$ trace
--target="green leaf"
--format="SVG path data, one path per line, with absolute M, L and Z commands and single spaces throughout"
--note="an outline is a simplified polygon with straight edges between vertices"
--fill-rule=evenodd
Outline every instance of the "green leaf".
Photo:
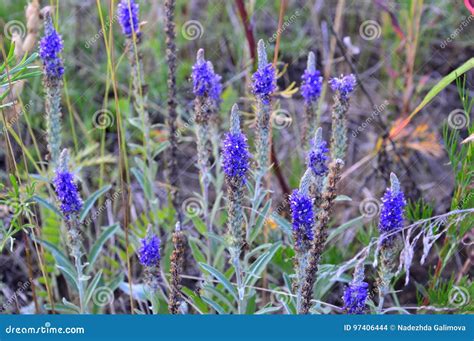
M 206 304 L 199 295 L 195 292 L 186 287 L 182 287 L 182 291 L 184 295 L 185 295 L 191 300 L 194 305 L 196 310 L 198 310 L 200 314 L 205 314 L 209 312 L 208 306 Z
M 255 315 L 266 314 L 273 313 L 278 311 L 281 310 L 282 307 L 275 307 L 271 306 L 269 307 L 263 308 L 256 312 L 255 311 Z
M 259 215 L 256 221 L 255 226 L 251 231 L 250 242 L 254 241 L 256 237 L 257 237 L 263 226 L 265 221 L 267 220 L 267 215 L 269 210 L 271 206 L 271 200 L 268 200 Z
M 79 222 L 83 222 L 89 212 L 95 203 L 98 199 L 98 198 L 111 189 L 111 185 L 106 185 L 92 194 L 84 203 L 83 208 L 81 212 L 79 220 L 81 221 Z
M 32 239 L 37 242 L 44 246 L 53 256 L 55 259 L 57 264 L 62 267 L 67 269 L 70 273 L 76 274 L 75 269 L 75 268 L 69 260 L 67 256 L 54 245 L 47 241 L 32 236 Z M 74 276 L 77 277 L 77 275 Z
M 204 222 L 200 218 L 196 216 L 197 217 L 193 217 L 192 220 L 196 229 L 201 235 L 206 236 L 207 236 L 207 228 Z
M 286 235 L 292 238 L 292 226 L 290 222 L 275 212 L 273 212 L 271 216 L 272 216 L 272 218 Z
M 326 244 L 330 242 L 333 239 L 344 232 L 349 228 L 356 224 L 361 223 L 362 223 L 364 219 L 363 215 L 353 219 L 341 225 L 332 231 L 329 235 L 326 241 Z
M 197 243 L 198 243 L 196 239 L 192 238 L 189 239 L 189 243 L 193 256 L 197 263 L 202 263 L 206 262 L 206 258 L 202 252 L 201 251 Z
M 224 315 L 226 314 L 223 308 L 216 302 L 206 297 L 202 297 L 202 300 L 207 303 L 214 309 L 215 309 L 218 314 Z
M 72 305 L 61 304 L 55 303 L 54 306 L 54 310 L 56 313 L 73 314 L 80 314 L 80 308 L 70 303 Z M 53 306 L 50 304 L 45 304 L 44 306 L 46 310 L 53 310 Z
M 272 245 L 268 250 L 260 255 L 254 262 L 250 267 L 248 272 L 245 278 L 245 285 L 252 286 L 259 279 L 261 274 L 267 265 L 281 246 L 281 242 L 277 242 Z
M 459 67 L 440 80 L 427 94 L 422 101 L 413 111 L 410 115 L 397 126 L 394 128 L 390 134 L 390 137 L 393 137 L 399 134 L 403 128 L 408 124 L 415 115 L 419 112 L 436 96 L 444 89 L 460 76 L 470 70 L 474 68 L 474 56 L 467 61 Z
M 134 167 L 130 169 L 132 173 L 135 177 L 139 183 L 144 193 L 146 198 L 151 199 L 152 197 L 152 189 L 147 177 L 144 176 L 143 171 L 135 167 Z M 144 164 L 143 167 L 147 167 Z
M 208 272 L 214 277 L 231 293 L 235 300 L 237 300 L 237 292 L 233 285 L 231 283 L 220 271 L 209 265 L 204 263 L 199 263 L 199 264 L 204 270 Z
M 62 218 L 62 214 L 61 213 L 55 206 L 44 199 L 36 195 L 32 197 L 33 202 L 34 201 L 45 208 L 55 213 L 57 216 Z
M 67 267 L 64 267 L 57 264 L 56 266 L 64 275 L 69 282 L 74 286 L 75 290 L 78 290 L 79 286 L 77 272 Z
M 333 200 L 337 202 L 346 201 L 352 201 L 352 198 L 348 197 L 350 196 L 344 195 L 337 195 L 337 197 Z
M 221 301 L 227 305 L 230 309 L 233 309 L 233 305 L 231 301 L 226 297 L 229 295 L 226 295 L 220 291 L 220 290 L 215 287 L 211 285 L 205 285 L 204 284 L 203 289 L 207 291 L 211 294 L 217 297 Z
M 101 234 L 93 245 L 88 255 L 89 269 L 92 269 L 95 262 L 104 245 L 107 240 L 113 236 L 113 235 L 118 229 L 120 225 L 117 223 L 106 228 Z
M 85 305 L 87 306 L 90 301 L 95 290 L 97 286 L 98 285 L 102 275 L 102 270 L 98 270 L 100 271 L 95 275 L 88 288 L 87 289 L 85 299 Z

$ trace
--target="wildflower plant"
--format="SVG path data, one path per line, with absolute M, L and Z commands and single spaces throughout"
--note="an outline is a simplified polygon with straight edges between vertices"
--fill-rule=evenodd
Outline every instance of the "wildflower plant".
M 53 167 L 57 166 L 60 154 L 61 144 L 61 101 L 62 79 L 64 72 L 63 62 L 60 55 L 63 48 L 62 38 L 55 29 L 49 8 L 49 10 L 45 11 L 44 26 L 44 35 L 39 44 L 39 54 L 43 64 L 43 81 L 45 89 L 45 108 L 46 114 L 48 150 L 50 155 L 50 160 Z
M 210 141 L 209 137 L 210 133 L 210 121 L 212 113 L 212 108 L 220 101 L 221 85 L 220 83 L 221 77 L 215 73 L 212 63 L 204 59 L 204 50 L 200 49 L 197 54 L 196 62 L 193 67 L 192 74 L 193 88 L 193 92 L 196 97 L 194 103 L 196 129 L 198 160 L 198 165 L 200 173 L 200 182 L 203 199 L 205 221 L 209 232 L 212 232 L 212 227 L 208 205 L 209 199 L 209 188 L 212 176 L 210 169 Z
M 132 100 L 134 109 L 137 114 L 138 118 L 134 117 L 130 118 L 130 123 L 141 132 L 142 138 L 142 148 L 135 144 L 132 150 L 142 154 L 146 162 L 140 164 L 141 170 L 144 176 L 144 187 L 150 187 L 156 175 L 156 163 L 153 159 L 154 148 L 150 137 L 151 129 L 151 123 L 148 106 L 148 87 L 144 79 L 143 62 L 143 58 L 140 48 L 142 41 L 142 35 L 140 31 L 139 14 L 139 5 L 133 0 L 122 0 L 118 5 L 117 11 L 118 19 L 120 25 L 126 42 L 126 52 L 130 67 L 130 75 L 132 86 Z M 144 190 L 147 196 L 147 202 L 150 203 L 150 209 L 158 209 L 156 205 L 157 201 L 152 191 Z
M 245 288 L 243 280 L 244 276 L 244 271 L 240 258 L 243 251 L 244 239 L 244 216 L 243 205 L 245 184 L 247 175 L 249 168 L 249 154 L 246 136 L 241 132 L 238 106 L 236 104 L 232 107 L 231 116 L 231 127 L 225 138 L 223 145 L 222 157 L 223 167 L 227 189 L 227 201 L 229 246 L 231 262 L 235 269 L 235 273 L 237 282 L 238 298 L 238 311 L 241 315 L 245 310 L 245 303 L 244 299 L 245 293 Z
M 62 213 L 67 227 L 69 252 L 74 259 L 75 269 L 77 277 L 76 282 L 79 295 L 80 309 L 80 313 L 87 313 L 86 290 L 86 283 L 88 278 L 84 273 L 84 269 L 86 265 L 81 261 L 84 254 L 82 240 L 82 232 L 80 228 L 79 214 L 81 211 L 83 204 L 79 194 L 78 189 L 74 181 L 74 176 L 68 169 L 69 156 L 68 152 L 65 148 L 61 154 L 57 168 L 55 177 L 53 181 L 61 212 Z
M 307 67 L 302 75 L 301 92 L 304 99 L 304 110 L 305 114 L 304 131 L 304 136 L 303 140 L 306 147 L 310 138 L 314 135 L 319 123 L 319 119 L 316 114 L 318 100 L 321 94 L 323 79 L 320 72 L 316 68 L 316 58 L 314 53 L 310 52 L 308 55 Z
M 391 282 L 396 272 L 396 263 L 400 249 L 400 232 L 403 226 L 406 203 L 398 178 L 393 172 L 390 176 L 391 186 L 385 192 L 382 202 L 379 225 L 378 227 L 380 232 L 379 243 L 380 252 L 378 288 L 379 298 L 378 309 L 380 312 L 383 308 L 384 300 L 390 289 Z
M 331 150 L 332 159 L 339 159 L 344 160 L 346 155 L 347 143 L 347 117 L 346 117 L 349 107 L 349 99 L 356 86 L 356 77 L 352 74 L 344 76 L 342 74 L 340 78 L 335 77 L 328 81 L 331 88 L 335 93 L 335 103 L 332 110 L 332 127 Z
M 324 249 L 328 234 L 328 225 L 335 198 L 336 198 L 336 190 L 341 174 L 341 170 L 344 164 L 343 160 L 337 159 L 330 163 L 326 188 L 322 195 L 322 199 L 316 221 L 317 221 L 314 231 L 314 235 L 309 252 L 308 263 L 305 272 L 304 282 L 302 285 L 302 301 L 298 311 L 299 314 L 308 314 L 312 305 L 313 292 L 313 288 L 316 278 L 318 268 L 322 253 Z
M 143 278 L 146 289 L 145 294 L 150 301 L 152 310 L 154 314 L 158 314 L 159 304 L 160 285 L 162 281 L 161 274 L 161 267 L 160 263 L 161 259 L 161 241 L 159 237 L 152 232 L 151 226 L 148 226 L 147 232 L 145 238 L 141 239 L 141 245 L 138 251 L 138 257 L 141 265 L 144 267 Z
M 295 283 L 297 299 L 297 311 L 300 310 L 302 298 L 302 289 L 305 277 L 305 272 L 308 265 L 309 253 L 314 236 L 314 230 L 315 218 L 313 204 L 313 199 L 310 197 L 309 190 L 312 180 L 311 170 L 308 168 L 302 178 L 299 189 L 294 190 L 290 197 L 290 206 L 292 214 L 292 224 L 294 244 L 294 248 L 296 253 L 295 262 L 295 268 L 296 276 Z
M 263 40 L 258 41 L 258 66 L 257 71 L 252 75 L 253 85 L 253 92 L 257 101 L 257 124 L 256 157 L 258 165 L 257 176 L 262 177 L 269 167 L 270 126 L 271 106 L 271 97 L 276 88 L 276 77 L 275 70 L 272 64 L 268 63 L 267 54 Z

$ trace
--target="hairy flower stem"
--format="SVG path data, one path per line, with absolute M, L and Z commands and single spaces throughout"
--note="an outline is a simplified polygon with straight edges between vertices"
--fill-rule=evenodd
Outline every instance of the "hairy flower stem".
M 212 176 L 210 172 L 209 165 L 210 154 L 209 151 L 209 140 L 210 126 L 209 124 L 211 112 L 210 98 L 199 96 L 195 100 L 195 115 L 197 142 L 199 178 L 203 200 L 203 209 L 204 219 L 208 233 L 213 233 L 210 220 L 209 205 L 209 187 Z M 208 261 L 210 264 L 211 258 L 211 239 L 208 238 Z
M 143 170 L 149 186 L 153 183 L 152 166 L 153 160 L 150 142 L 150 130 L 151 124 L 147 104 L 147 86 L 145 83 L 143 75 L 142 56 L 139 50 L 141 39 L 139 36 L 133 36 L 132 38 L 128 38 L 126 43 L 127 45 L 127 53 L 131 69 L 131 73 L 133 97 L 134 107 L 140 118 L 142 126 L 141 128 L 143 136 L 143 140 L 144 156 L 147 162 L 147 167 Z
M 79 224 L 78 218 L 74 216 L 67 220 L 66 223 L 68 231 L 68 244 L 70 251 L 71 256 L 75 259 L 75 265 L 77 276 L 77 282 L 79 298 L 80 313 L 85 315 L 88 311 L 85 300 L 85 290 L 87 278 L 83 272 L 85 265 L 82 264 L 82 240 L 80 232 L 78 228 Z
M 181 291 L 181 277 L 183 270 L 185 258 L 185 252 L 186 238 L 184 234 L 181 230 L 179 223 L 177 223 L 176 229 L 173 235 L 172 239 L 174 247 L 173 251 L 170 258 L 170 262 L 171 284 L 169 300 L 169 312 L 172 314 L 178 314 L 181 303 L 182 298 Z
M 331 155 L 333 160 L 340 159 L 345 160 L 347 145 L 347 121 L 346 114 L 349 108 L 349 103 L 348 98 L 338 95 L 335 98 L 335 103 L 333 107 L 332 116 L 332 126 L 331 149 Z
M 234 105 L 231 112 L 231 129 L 224 142 L 223 155 L 226 185 L 227 189 L 227 205 L 228 219 L 227 224 L 229 240 L 228 240 L 231 262 L 235 270 L 238 294 L 238 313 L 243 314 L 246 310 L 246 300 L 244 280 L 245 263 L 241 261 L 244 251 L 244 230 L 243 232 L 244 216 L 243 205 L 246 174 L 248 170 L 248 148 L 245 137 L 240 130 L 240 123 L 238 109 L 237 105 Z
M 377 314 L 382 312 L 386 295 L 390 292 L 390 285 L 392 280 L 395 275 L 396 269 L 396 259 L 398 259 L 398 247 L 396 247 L 396 240 L 394 239 L 389 244 L 381 246 L 380 255 L 380 264 L 378 273 L 379 277 L 377 281 L 378 288 L 378 292 L 379 300 L 377 308 Z
M 309 253 L 309 260 L 302 289 L 302 302 L 298 314 L 308 314 L 311 307 L 311 302 L 313 294 L 313 287 L 316 280 L 317 272 L 320 260 L 327 238 L 327 231 L 334 200 L 336 197 L 336 187 L 341 175 L 341 170 L 344 163 L 341 159 L 337 159 L 330 164 L 326 190 L 323 194 L 320 209 L 317 218 L 317 226 L 315 227 L 314 236 Z
M 243 210 L 242 206 L 244 194 L 243 193 L 243 184 L 236 184 L 233 179 L 226 179 L 228 200 L 227 204 L 228 208 L 228 226 L 230 238 L 230 246 L 231 262 L 235 269 L 236 279 L 238 291 L 238 308 L 239 314 L 242 314 L 245 309 L 245 288 L 242 280 L 243 274 L 243 266 L 240 259 L 243 245 L 243 233 L 242 228 L 243 220 Z
M 46 91 L 45 104 L 45 109 L 47 117 L 47 133 L 48 147 L 52 169 L 55 168 L 59 160 L 61 145 L 61 95 L 62 81 L 58 79 L 53 79 L 45 77 L 44 82 Z
M 295 287 L 296 285 L 297 307 L 297 311 L 300 311 L 302 302 L 302 290 L 304 283 L 306 269 L 308 265 L 310 246 L 309 240 L 303 240 L 299 237 L 297 232 L 293 229 L 294 247 L 296 253 L 295 264 L 296 280 Z M 301 195 L 308 195 L 312 180 L 313 180 L 312 172 L 309 167 L 304 174 L 301 180 L 299 188 Z
M 260 202 L 261 195 L 264 190 L 264 186 L 262 184 L 266 173 L 269 167 L 270 139 L 270 123 L 271 107 L 269 103 L 265 103 L 261 99 L 257 99 L 257 125 L 256 148 L 257 169 L 256 170 L 255 176 L 254 195 L 252 201 L 253 205 Z M 246 240 L 249 241 L 251 229 L 254 226 L 257 216 L 259 208 L 261 208 L 257 204 L 252 210 L 249 223 L 249 227 L 246 232 Z
M 178 187 L 179 183 L 178 179 L 179 170 L 177 157 L 178 153 L 177 128 L 177 120 L 178 116 L 177 112 L 176 87 L 176 57 L 177 51 L 175 41 L 176 36 L 175 31 L 174 15 L 175 5 L 175 0 L 165 0 L 165 18 L 166 48 L 166 55 L 168 67 L 168 98 L 167 102 L 168 106 L 168 116 L 167 121 L 170 146 L 170 151 L 167 164 L 168 172 L 168 179 L 171 186 L 170 194 L 172 203 L 177 213 L 177 221 L 181 224 L 183 219 L 180 194 Z
M 314 135 L 319 124 L 319 118 L 316 114 L 315 107 L 318 105 L 311 103 L 305 103 L 304 105 L 305 119 L 304 123 L 303 142 L 303 146 L 308 149 L 309 143 L 311 139 Z

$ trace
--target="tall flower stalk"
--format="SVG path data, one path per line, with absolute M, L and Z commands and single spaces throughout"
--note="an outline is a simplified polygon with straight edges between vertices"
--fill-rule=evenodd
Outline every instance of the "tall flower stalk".
M 209 163 L 210 157 L 210 121 L 213 107 L 220 96 L 220 76 L 216 75 L 211 62 L 204 59 L 204 50 L 200 49 L 197 54 L 197 59 L 192 72 L 193 88 L 193 92 L 196 97 L 194 104 L 196 128 L 198 158 L 199 176 L 203 201 L 203 208 L 205 221 L 209 234 L 212 230 L 208 205 L 209 201 L 209 188 L 212 176 Z
M 245 312 L 245 287 L 243 281 L 244 272 L 241 259 L 240 258 L 243 250 L 244 232 L 244 217 L 243 206 L 245 182 L 249 167 L 249 154 L 246 136 L 241 131 L 238 107 L 236 104 L 232 107 L 231 116 L 231 125 L 230 130 L 226 135 L 223 145 L 222 157 L 223 167 L 227 189 L 227 200 L 229 247 L 231 262 L 235 269 L 236 278 L 238 290 L 238 311 L 240 315 Z
M 314 217 L 313 201 L 309 194 L 309 189 L 312 179 L 311 170 L 307 169 L 302 178 L 300 184 L 299 189 L 294 190 L 290 197 L 290 204 L 292 215 L 292 219 L 294 247 L 296 253 L 295 262 L 295 266 L 296 278 L 295 282 L 297 297 L 297 311 L 300 310 L 302 298 L 302 289 L 305 277 L 305 273 L 308 263 L 311 242 L 314 238 L 313 228 L 315 215 Z
M 70 254 L 74 259 L 77 278 L 77 283 L 79 296 L 80 310 L 81 313 L 87 313 L 86 299 L 85 291 L 87 278 L 84 273 L 85 264 L 82 263 L 83 249 L 81 233 L 79 229 L 80 224 L 79 219 L 79 214 L 82 208 L 83 204 L 76 185 L 74 182 L 74 176 L 68 169 L 69 156 L 66 148 L 61 154 L 54 179 L 53 181 L 57 198 L 59 203 L 59 208 L 63 215 L 67 227 L 68 239 L 68 245 Z
M 328 233 L 327 233 L 330 216 L 335 198 L 336 198 L 336 187 L 341 175 L 341 170 L 344 163 L 341 159 L 337 159 L 332 161 L 329 167 L 329 171 L 326 188 L 323 194 L 319 212 L 317 216 L 314 232 L 314 239 L 312 240 L 308 263 L 306 270 L 304 282 L 302 288 L 302 300 L 299 314 L 308 314 L 311 307 L 312 306 L 311 301 L 313 297 L 313 287 L 316 280 L 317 272 L 322 253 L 327 239 Z
M 307 168 L 301 180 L 299 189 L 295 190 L 290 197 L 290 206 L 292 213 L 292 219 L 294 243 L 294 247 L 296 252 L 295 263 L 295 270 L 296 274 L 295 289 L 297 297 L 297 311 L 301 311 L 302 295 L 302 290 L 310 255 L 311 244 L 314 238 L 314 232 L 315 218 L 318 211 L 324 179 L 328 171 L 327 162 L 328 158 L 326 155 L 328 151 L 326 147 L 326 143 L 322 137 L 322 129 L 318 128 L 311 143 L 311 147 L 308 153 L 307 160 Z M 318 202 L 317 206 L 314 202 Z
M 178 119 L 176 94 L 177 94 L 176 86 L 177 52 L 175 40 L 176 38 L 174 18 L 175 4 L 175 0 L 165 0 L 165 22 L 166 44 L 166 57 L 168 68 L 168 78 L 167 82 L 168 88 L 168 96 L 167 100 L 168 112 L 167 120 L 168 132 L 168 137 L 170 145 L 170 149 L 167 162 L 167 175 L 171 188 L 170 193 L 171 201 L 177 213 L 177 221 L 181 224 L 183 220 L 181 205 L 181 196 L 178 188 L 179 184 L 178 148 L 177 131 L 177 119 Z
M 254 191 L 252 201 L 252 208 L 249 221 L 249 227 L 246 231 L 246 240 L 248 241 L 250 237 L 251 227 L 254 226 L 261 202 L 266 194 L 263 190 L 262 181 L 269 167 L 271 139 L 271 127 L 270 123 L 272 107 L 271 104 L 271 97 L 276 88 L 276 75 L 275 70 L 272 64 L 268 62 L 267 55 L 264 42 L 261 39 L 258 43 L 258 67 L 252 78 L 253 82 L 252 89 L 256 99 L 256 118 L 257 122 L 256 133 L 256 167 L 254 176 L 255 180 Z
M 335 101 L 332 112 L 332 127 L 331 150 L 331 155 L 334 160 L 337 159 L 345 160 L 347 145 L 347 117 L 346 117 L 349 107 L 349 99 L 351 94 L 354 90 L 356 85 L 356 80 L 354 74 L 350 74 L 339 78 L 332 78 L 329 82 L 331 89 L 336 92 Z
M 399 233 L 403 227 L 404 218 L 406 203 L 404 194 L 401 190 L 399 180 L 395 174 L 391 173 L 390 177 L 391 181 L 391 187 L 387 189 L 382 199 L 382 204 L 379 224 L 378 226 L 380 234 L 379 244 L 380 250 L 378 290 L 379 297 L 378 310 L 379 314 L 382 311 L 385 297 L 389 292 L 391 282 L 396 272 L 396 263 L 400 249 L 400 238 Z
M 152 148 L 150 142 L 150 134 L 151 124 L 147 105 L 148 95 L 147 86 L 144 79 L 142 56 L 140 49 L 142 35 L 140 31 L 139 16 L 139 5 L 132 0 L 122 0 L 118 6 L 118 19 L 121 26 L 123 35 L 126 37 L 126 47 L 127 55 L 130 66 L 130 75 L 132 82 L 133 105 L 137 114 L 141 121 L 141 125 L 140 129 L 143 135 L 143 151 L 144 157 L 147 163 L 143 170 L 148 184 L 152 184 L 154 175 L 152 174 L 153 164 Z M 153 198 L 149 198 L 151 203 Z
M 160 288 L 161 276 L 161 270 L 160 265 L 161 255 L 160 251 L 161 243 L 160 238 L 151 232 L 151 227 L 148 227 L 146 237 L 141 240 L 141 246 L 139 250 L 139 260 L 144 268 L 144 282 L 146 286 L 150 301 L 152 302 L 152 312 L 157 315 L 159 306 L 158 299 L 158 292 Z
M 44 35 L 39 44 L 39 54 L 43 64 L 43 81 L 46 93 L 45 100 L 45 108 L 47 119 L 47 137 L 49 155 L 52 167 L 56 167 L 59 160 L 61 144 L 61 100 L 62 78 L 64 71 L 63 63 L 60 54 L 63 49 L 63 44 L 62 39 L 54 27 L 50 11 L 50 9 L 44 12 Z
M 320 72 L 316 68 L 316 58 L 314 52 L 308 53 L 307 67 L 302 76 L 301 93 L 304 99 L 304 107 L 305 117 L 303 137 L 304 147 L 308 145 L 309 141 L 314 135 L 317 127 L 318 127 L 320 119 L 316 114 L 318 100 L 321 94 L 323 79 Z
M 269 166 L 270 144 L 270 129 L 271 107 L 271 97 L 276 88 L 276 79 L 275 70 L 272 64 L 268 62 L 267 55 L 264 42 L 261 39 L 258 43 L 258 69 L 253 75 L 253 92 L 257 101 L 257 130 L 256 143 L 257 173 L 257 177 L 261 179 L 266 172 Z
M 181 277 L 183 270 L 185 258 L 185 252 L 186 238 L 178 221 L 175 230 L 172 237 L 174 248 L 170 258 L 170 262 L 171 284 L 169 300 L 169 310 L 171 314 L 178 314 L 182 303 L 181 284 Z

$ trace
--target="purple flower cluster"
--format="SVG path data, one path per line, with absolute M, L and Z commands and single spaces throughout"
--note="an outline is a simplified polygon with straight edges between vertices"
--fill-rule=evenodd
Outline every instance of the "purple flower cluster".
M 212 99 L 217 103 L 220 103 L 221 99 L 222 87 L 221 81 L 222 77 L 214 72 L 213 66 L 210 61 L 198 60 L 192 68 L 193 92 L 196 96 L 208 96 Z
M 391 233 L 398 231 L 403 227 L 404 211 L 406 204 L 403 192 L 401 191 L 394 192 L 393 189 L 388 188 L 385 193 L 382 199 L 382 206 L 380 216 L 379 226 L 378 226 L 380 233 L 384 234 Z
M 334 91 L 338 91 L 343 99 L 348 99 L 351 93 L 353 92 L 356 85 L 356 79 L 354 75 L 350 74 L 346 76 L 341 75 L 340 79 L 336 77 L 331 79 L 329 82 L 330 87 Z
M 222 154 L 223 162 L 223 169 L 227 177 L 241 179 L 245 180 L 245 178 L 249 168 L 249 159 L 250 155 L 248 151 L 247 139 L 243 133 L 239 132 L 230 132 L 226 134 L 226 136 L 223 145 L 223 150 Z
M 297 243 L 300 244 L 304 240 L 313 240 L 313 227 L 314 223 L 313 202 L 309 196 L 296 189 L 293 192 L 290 197 L 290 205 L 292 213 L 292 219 L 293 229 L 297 236 Z
M 262 67 L 259 67 L 252 77 L 253 81 L 253 93 L 265 103 L 269 102 L 271 94 L 273 93 L 276 88 L 276 80 L 275 69 L 270 62 Z
M 327 147 L 327 142 L 323 140 L 317 142 L 313 140 L 312 142 L 312 146 L 308 155 L 308 166 L 312 171 L 315 176 L 323 176 L 327 174 L 328 170 L 327 162 L 329 158 L 327 154 L 328 154 L 329 150 Z
M 132 0 L 121 0 L 118 6 L 117 15 L 118 13 L 118 21 L 121 26 L 123 34 L 128 38 L 132 37 L 134 31 L 137 36 L 141 35 L 140 34 L 139 29 L 139 5 Z
M 142 245 L 139 251 L 139 259 L 140 263 L 144 266 L 149 266 L 149 267 L 158 265 L 161 258 L 160 251 L 160 239 L 156 235 L 152 235 L 141 240 Z
M 64 69 L 62 60 L 59 56 L 63 48 L 63 44 L 61 36 L 57 32 L 54 27 L 50 16 L 49 15 L 45 21 L 45 35 L 41 40 L 39 44 L 39 54 L 44 66 L 44 71 L 47 77 L 51 79 L 60 79 L 64 73 Z
M 306 69 L 302 77 L 301 92 L 306 104 L 308 104 L 318 99 L 321 93 L 323 82 L 323 78 L 318 70 L 311 71 Z
M 362 281 L 357 283 L 350 283 L 346 288 L 343 298 L 344 304 L 343 308 L 347 313 L 352 314 L 364 314 L 365 310 L 366 302 L 368 295 L 368 284 Z
M 66 170 L 57 170 L 54 180 L 55 191 L 57 196 L 60 203 L 60 208 L 66 219 L 70 219 L 71 215 L 78 214 L 82 208 L 83 203 L 79 195 L 77 187 L 74 182 L 74 178 L 73 174 Z

